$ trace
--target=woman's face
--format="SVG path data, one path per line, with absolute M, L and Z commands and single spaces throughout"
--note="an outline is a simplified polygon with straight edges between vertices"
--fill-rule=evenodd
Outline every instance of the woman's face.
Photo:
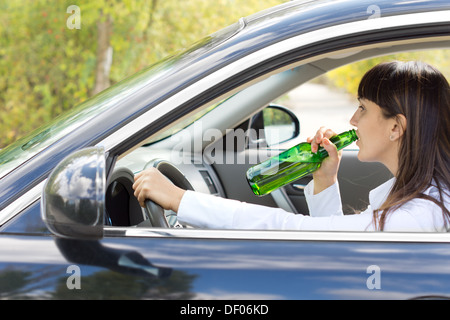
M 358 160 L 365 162 L 382 162 L 391 172 L 395 174 L 398 162 L 398 143 L 394 143 L 392 130 L 395 123 L 395 119 L 386 119 L 383 115 L 380 107 L 372 101 L 365 99 L 359 99 L 360 105 L 349 122 L 358 129 L 356 131 L 359 139 L 356 143 L 359 147 Z

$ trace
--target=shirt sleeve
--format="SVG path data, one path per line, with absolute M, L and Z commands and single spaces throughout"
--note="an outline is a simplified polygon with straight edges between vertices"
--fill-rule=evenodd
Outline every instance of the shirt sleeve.
M 370 206 L 363 212 L 359 214 L 343 215 L 341 210 L 332 210 L 324 205 L 323 211 L 319 203 L 319 213 L 328 212 L 320 216 L 307 216 L 288 212 L 281 209 L 246 203 L 192 191 L 186 191 L 181 201 L 178 212 L 178 219 L 180 223 L 200 228 L 220 229 L 285 230 L 330 231 L 374 231 L 375 227 L 372 207 Z M 387 219 L 384 230 L 402 232 L 446 231 L 441 209 L 437 205 L 430 201 L 422 199 L 414 199 L 391 213 Z M 337 190 L 330 189 L 325 191 L 335 194 Z
M 366 230 L 371 222 L 371 215 L 367 214 L 316 217 L 306 216 L 299 214 L 294 214 L 281 209 L 252 204 L 191 191 L 186 191 L 179 206 L 178 215 L 178 219 L 180 223 L 189 225 L 200 228 L 223 229 L 240 229 L 263 230 L 269 229 L 278 230 L 308 230 L 312 231 L 325 230 L 338 230 L 345 231 Z
M 338 216 L 342 216 L 343 214 L 341 198 L 338 182 L 319 193 L 314 195 L 313 191 L 314 189 L 314 180 L 311 180 L 306 186 L 304 191 L 309 211 L 310 216 L 315 217 Z
M 252 204 L 191 191 L 186 191 L 181 201 L 178 212 L 178 219 L 180 223 L 202 228 L 233 229 L 275 229 L 284 230 L 293 228 L 298 229 L 304 216 L 300 215 L 295 215 L 281 209 Z M 292 216 L 297 218 L 292 220 Z

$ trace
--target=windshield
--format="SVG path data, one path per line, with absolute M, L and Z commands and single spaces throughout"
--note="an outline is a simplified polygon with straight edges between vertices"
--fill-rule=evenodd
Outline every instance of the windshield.
M 148 78 L 148 69 L 122 83 L 108 89 L 90 99 L 64 114 L 54 119 L 53 121 L 22 138 L 0 151 L 0 178 L 4 176 L 16 167 L 25 162 L 52 144 L 77 128 L 92 118 L 110 108 L 111 106 L 128 97 L 141 88 Z M 160 73 L 163 70 L 170 68 L 172 62 L 168 61 L 162 65 L 153 67 Z
M 0 178 L 1 178 L 20 165 L 24 163 L 49 146 L 91 119 L 100 113 L 104 112 L 121 101 L 127 99 L 145 86 L 160 80 L 182 69 L 197 59 L 202 57 L 205 53 L 233 36 L 241 30 L 245 24 L 240 21 L 209 36 L 196 43 L 186 51 L 176 54 L 161 61 L 147 68 L 109 88 L 79 105 L 73 109 L 56 118 L 50 123 L 36 130 L 5 148 L 0 151 Z

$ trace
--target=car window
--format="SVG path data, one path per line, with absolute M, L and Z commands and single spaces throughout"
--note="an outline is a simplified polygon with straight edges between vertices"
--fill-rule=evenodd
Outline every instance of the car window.
M 384 61 L 400 60 L 404 61 L 411 60 L 421 60 L 434 66 L 450 79 L 450 49 L 439 49 L 437 50 L 428 50 L 409 52 L 405 52 L 378 57 L 349 64 L 328 72 L 327 73 L 292 90 L 275 101 L 274 104 L 281 104 L 289 108 L 296 114 L 300 121 L 300 141 L 305 141 L 307 137 L 315 133 L 320 126 L 325 126 L 332 129 L 337 133 L 345 131 L 351 128 L 349 121 L 359 104 L 356 98 L 357 92 L 358 84 L 363 74 L 373 66 Z
M 229 96 L 228 98 L 222 100 L 196 112 L 194 114 L 179 122 L 170 126 L 171 127 L 154 136 L 149 140 L 146 143 L 147 146 L 170 137 L 185 128 L 191 125 L 200 119 L 206 114 L 214 109 L 219 106 L 230 98 Z
M 254 95 L 248 94 L 249 103 L 258 103 L 258 107 L 263 107 L 267 102 L 289 108 L 297 117 L 300 122 L 300 136 L 296 140 L 305 141 L 307 137 L 315 133 L 320 126 L 330 127 L 337 132 L 347 131 L 352 127 L 349 121 L 359 104 L 356 98 L 357 86 L 364 73 L 374 65 L 382 61 L 401 60 L 423 60 L 435 66 L 448 76 L 450 72 L 450 50 L 427 50 L 416 52 L 409 52 L 368 59 L 346 65 L 330 71 L 297 87 L 273 101 L 257 100 L 262 91 L 252 90 Z M 261 197 L 256 200 L 245 180 L 245 173 L 248 168 L 248 163 L 241 163 L 237 161 L 226 162 L 198 163 L 194 161 L 189 157 L 186 163 L 177 164 L 182 173 L 194 182 L 194 190 L 198 191 L 197 186 L 203 187 L 202 191 L 208 193 L 209 187 L 215 188 L 219 187 L 225 190 L 223 194 L 232 199 L 260 204 L 264 205 L 281 207 L 277 201 L 267 203 L 262 201 L 272 197 Z M 367 197 L 369 191 L 387 180 L 391 177 L 373 164 L 356 164 L 356 156 L 351 162 L 347 162 L 345 170 L 341 170 L 343 175 L 341 196 L 344 208 L 349 207 L 355 212 L 355 202 L 347 201 L 347 199 L 358 200 L 358 204 L 363 204 L 365 208 L 356 208 L 361 211 L 367 208 L 368 198 L 362 199 L 362 194 Z M 155 143 L 150 146 L 146 145 L 135 153 L 127 154 L 116 166 L 127 165 L 134 173 L 138 172 L 152 160 L 156 155 L 164 157 L 175 154 L 169 150 L 158 150 L 162 146 Z M 306 207 L 302 205 L 304 198 L 301 188 L 285 189 L 285 197 L 298 209 L 297 212 L 307 214 Z M 203 119 L 211 111 L 210 115 L 224 109 L 219 107 L 228 101 L 225 99 L 195 114 L 180 125 L 180 129 L 191 123 Z M 239 104 L 239 109 L 229 108 L 234 102 L 240 100 L 238 95 L 234 100 L 230 100 L 230 104 L 225 104 L 226 110 L 233 110 L 237 112 L 245 112 L 245 104 Z M 213 148 L 214 152 L 232 150 L 227 148 L 222 143 L 221 148 Z M 175 144 L 161 144 L 164 148 L 169 148 Z M 248 118 L 243 116 L 241 120 L 243 124 Z M 177 152 L 186 150 L 180 148 L 175 148 Z M 304 187 L 303 183 L 299 183 L 297 187 Z M 149 225 L 143 224 L 139 227 L 145 228 Z M 223 160 L 219 156 L 213 159 Z M 166 129 L 163 134 L 168 134 Z M 169 131 L 174 128 L 170 126 Z M 220 181 L 219 185 L 214 183 Z M 306 208 L 301 210 L 297 208 Z
M 202 54 L 224 41 L 234 36 L 243 26 L 241 21 L 236 23 L 211 35 L 206 37 L 194 44 L 186 50 L 178 53 L 150 66 L 127 79 L 120 82 L 96 96 L 82 103 L 51 121 L 49 124 L 37 129 L 13 143 L 5 148 L 0 150 L 0 178 L 15 168 L 33 157 L 56 141 L 60 139 L 73 130 L 97 115 L 111 108 L 117 103 L 118 97 L 117 93 L 120 92 L 122 97 L 128 98 L 150 83 L 160 81 L 160 79 L 171 73 L 183 68 L 191 62 L 202 56 Z

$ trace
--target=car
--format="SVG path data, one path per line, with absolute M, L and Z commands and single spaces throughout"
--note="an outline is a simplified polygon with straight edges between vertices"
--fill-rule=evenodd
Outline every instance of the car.
M 5 299 L 199 299 L 239 300 L 344 299 L 413 299 L 450 297 L 450 236 L 445 233 L 347 232 L 259 230 L 210 230 L 181 225 L 173 212 L 163 210 L 151 201 L 142 209 L 132 192 L 133 175 L 149 167 L 156 167 L 174 183 L 184 188 L 241 201 L 282 208 L 295 214 L 309 214 L 302 190 L 311 177 L 306 177 L 265 196 L 254 196 L 245 178 L 245 172 L 249 167 L 302 141 L 309 125 L 319 127 L 318 119 L 328 118 L 334 125 L 338 116 L 358 107 L 347 101 L 341 109 L 331 90 L 316 96 L 319 100 L 331 98 L 337 109 L 321 108 L 317 102 L 296 111 L 286 105 L 286 94 L 298 88 L 313 88 L 318 77 L 340 67 L 373 57 L 408 51 L 450 49 L 450 3 L 446 0 L 415 1 L 357 0 L 319 1 L 292 1 L 241 19 L 234 24 L 196 43 L 192 48 L 163 60 L 101 92 L 35 132 L 0 151 L 0 298 Z M 339 176 L 343 203 L 347 213 L 366 205 L 368 191 L 390 178 L 389 172 L 378 163 L 359 163 L 355 146 L 344 150 Z M 225 314 L 268 313 L 271 306 L 263 303 L 244 306 L 227 305 L 216 311 Z M 204 311 L 193 304 L 169 311 L 180 314 L 197 314 Z M 342 127 L 351 127 L 346 119 Z

